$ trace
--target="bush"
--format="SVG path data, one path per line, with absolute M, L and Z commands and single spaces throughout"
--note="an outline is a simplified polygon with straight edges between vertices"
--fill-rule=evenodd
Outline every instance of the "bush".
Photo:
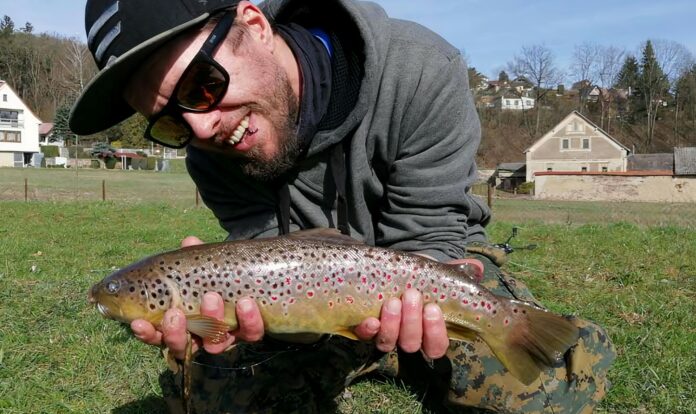
M 530 194 L 528 195 L 534 194 L 534 182 L 524 182 L 518 186 L 517 191 L 518 194 Z
M 49 158 L 56 157 L 60 156 L 59 146 L 49 145 L 51 146 L 42 146 L 40 147 L 41 151 L 44 155 L 45 158 Z
M 99 169 L 101 168 L 101 165 L 99 161 L 100 160 L 92 159 L 90 163 L 90 168 Z

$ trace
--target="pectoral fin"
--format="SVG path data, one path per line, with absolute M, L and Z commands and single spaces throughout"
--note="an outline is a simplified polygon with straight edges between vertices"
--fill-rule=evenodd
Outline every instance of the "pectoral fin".
M 231 328 L 224 322 L 208 316 L 200 315 L 187 315 L 187 330 L 192 333 L 204 339 L 210 340 L 214 343 L 220 343 L 224 341 L 226 337 L 226 334 Z

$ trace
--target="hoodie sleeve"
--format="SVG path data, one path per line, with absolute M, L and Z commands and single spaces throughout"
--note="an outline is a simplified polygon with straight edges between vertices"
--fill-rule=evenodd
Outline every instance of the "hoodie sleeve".
M 424 51 L 417 61 L 420 67 L 402 72 L 398 88 L 402 88 L 401 96 L 407 95 L 402 104 L 397 106 L 392 121 L 399 119 L 399 129 L 391 131 L 390 141 L 395 142 L 386 189 L 386 202 L 379 219 L 378 227 L 381 238 L 377 243 L 402 250 L 424 253 L 441 261 L 462 257 L 465 246 L 469 241 L 485 241 L 484 227 L 489 218 L 488 208 L 477 198 L 466 193 L 476 177 L 475 155 L 480 141 L 480 125 L 468 84 L 467 67 L 457 51 L 448 54 L 434 48 L 434 50 Z M 401 68 L 413 65 L 414 55 L 403 56 L 411 62 L 401 62 Z

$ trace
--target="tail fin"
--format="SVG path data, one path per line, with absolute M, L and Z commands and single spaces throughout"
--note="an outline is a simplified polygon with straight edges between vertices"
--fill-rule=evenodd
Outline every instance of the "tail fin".
M 568 320 L 558 315 L 521 303 L 517 303 L 523 311 L 516 324 L 512 326 L 509 334 L 501 337 L 491 334 L 482 334 L 482 338 L 489 346 L 495 355 L 511 374 L 527 385 L 534 381 L 539 375 L 542 368 L 552 366 L 571 346 L 575 344 L 579 336 L 579 329 Z

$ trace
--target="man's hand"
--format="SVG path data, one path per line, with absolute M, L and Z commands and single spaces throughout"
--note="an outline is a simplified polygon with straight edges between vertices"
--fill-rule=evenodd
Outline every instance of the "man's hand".
M 405 291 L 401 299 L 391 298 L 383 304 L 379 321 L 375 318 L 368 318 L 355 329 L 356 335 L 363 340 L 375 339 L 378 349 L 384 352 L 393 351 L 397 345 L 405 352 L 415 352 L 421 349 L 428 358 L 436 359 L 445 355 L 449 345 L 449 341 L 443 316 L 439 306 L 433 303 L 426 304 L 424 308 L 421 293 L 413 288 Z M 459 259 L 447 263 L 455 265 L 470 266 L 474 277 L 480 280 L 483 274 L 483 264 L 477 259 Z
M 159 346 L 163 344 L 168 347 L 173 356 L 178 359 L 184 359 L 187 338 L 186 319 L 182 311 L 178 309 L 171 309 L 166 312 L 161 325 L 161 331 L 156 330 L 152 324 L 144 320 L 136 320 L 131 323 L 131 328 L 138 339 L 147 344 Z M 217 354 L 222 352 L 238 340 L 254 342 L 260 340 L 264 333 L 263 319 L 255 302 L 248 298 L 241 298 L 236 305 L 236 312 L 239 328 L 235 331 L 227 334 L 226 339 L 220 343 L 214 343 L 194 337 L 192 352 L 196 352 L 201 346 L 209 353 Z M 219 319 L 224 319 L 224 302 L 219 294 L 210 292 L 203 296 L 201 307 L 201 314 Z M 201 240 L 195 237 L 189 236 L 182 241 L 182 247 L 203 244 Z

